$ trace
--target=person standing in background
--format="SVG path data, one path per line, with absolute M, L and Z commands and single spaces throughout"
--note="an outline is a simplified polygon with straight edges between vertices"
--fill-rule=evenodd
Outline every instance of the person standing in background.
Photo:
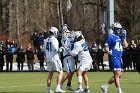
M 102 70 L 104 70 L 103 58 L 104 54 L 104 50 L 102 48 L 101 44 L 98 45 L 97 56 L 96 55 L 97 58 L 98 70 L 100 70 L 99 66 L 100 68 L 100 63 L 102 67 Z
M 0 71 L 2 72 L 3 71 L 4 61 L 4 52 L 2 48 L 2 46 L 0 46 Z
M 18 65 L 18 71 L 23 71 L 23 67 L 25 59 L 25 53 L 24 49 L 22 45 L 21 44 L 19 49 L 18 47 L 16 54 L 17 53 L 16 61 Z
M 26 52 L 27 56 L 26 57 L 29 71 L 34 71 L 34 54 L 33 49 L 30 44 L 29 46 L 28 44 L 27 50 L 26 48 Z
M 10 71 L 12 71 L 13 59 L 13 53 L 11 48 L 10 45 L 7 45 L 6 54 L 6 71 L 9 71 L 9 63 L 10 65 Z
M 37 53 L 37 57 L 40 64 L 40 71 L 44 71 L 44 64 L 45 54 L 43 50 L 42 51 L 42 47 L 41 45 Z

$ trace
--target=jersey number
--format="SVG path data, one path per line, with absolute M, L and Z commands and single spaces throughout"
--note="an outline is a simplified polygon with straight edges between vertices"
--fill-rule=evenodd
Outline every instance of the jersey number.
M 123 51 L 122 44 L 121 46 L 120 42 L 116 42 L 115 49 L 118 51 Z
M 46 46 L 46 50 L 51 51 L 52 51 L 51 46 L 52 48 L 52 43 L 51 42 L 47 42 Z
M 86 42 L 82 44 L 83 51 L 88 51 L 88 47 Z

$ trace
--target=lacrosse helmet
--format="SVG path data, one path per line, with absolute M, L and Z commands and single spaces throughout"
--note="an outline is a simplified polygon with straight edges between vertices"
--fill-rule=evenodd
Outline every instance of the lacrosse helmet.
M 56 38 L 58 37 L 58 29 L 55 27 L 50 27 L 49 30 L 50 33 L 51 31 Z
M 117 34 L 120 34 L 121 28 L 122 30 L 122 26 L 119 22 L 115 22 L 112 26 L 113 31 Z
M 62 32 L 64 32 L 68 30 L 68 25 L 66 24 L 65 23 L 62 27 Z
M 83 39 L 84 38 L 81 31 L 75 31 L 74 34 L 74 38 L 76 42 L 77 40 L 81 35 Z

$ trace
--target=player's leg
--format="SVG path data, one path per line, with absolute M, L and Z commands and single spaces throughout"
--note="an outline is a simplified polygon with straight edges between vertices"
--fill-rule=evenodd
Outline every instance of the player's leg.
M 54 70 L 58 72 L 57 79 L 56 93 L 57 92 L 65 92 L 65 91 L 61 89 L 61 84 L 63 76 L 62 64 L 60 60 L 56 60 L 58 61 L 54 61 Z
M 68 80 L 66 89 L 72 91 L 74 91 L 74 89 L 72 89 L 71 84 L 72 78 L 74 74 L 74 72 L 68 72 L 68 76 L 67 74 Z
M 103 93 L 107 93 L 109 87 L 113 82 L 114 84 L 114 76 L 112 76 L 106 83 L 101 86 L 101 89 Z M 111 55 L 108 55 L 109 61 L 109 67 L 112 72 L 114 68 L 114 64 L 112 63 L 114 63 Z
M 64 71 L 66 71 L 66 73 L 62 80 L 62 86 L 64 82 L 68 79 L 66 89 L 72 91 L 74 91 L 74 89 L 72 89 L 71 84 L 72 79 L 75 69 L 75 61 L 74 57 L 68 57 L 63 60 L 64 67 Z
M 113 76 L 106 82 L 108 83 L 103 84 L 101 87 L 103 93 L 107 93 L 109 87 L 113 82 L 114 84 L 114 76 Z
M 64 69 L 62 70 L 66 71 L 66 72 L 62 80 L 61 84 L 63 85 L 63 84 L 68 78 L 68 73 L 69 71 L 67 65 L 67 60 L 69 59 L 65 58 L 63 60 L 63 67 Z
M 116 88 L 118 92 L 119 93 L 123 93 L 120 86 L 120 79 L 122 75 L 122 74 L 121 70 L 116 70 L 118 71 L 114 71 L 114 77 Z
M 82 74 L 83 70 L 82 72 L 79 68 L 76 73 L 78 80 L 78 87 L 75 92 L 83 92 L 82 83 Z
M 53 72 L 51 71 L 49 71 L 47 81 L 47 93 L 52 93 L 52 91 L 50 87 L 51 87 L 51 83 L 53 75 Z
M 53 71 L 52 66 L 53 68 L 53 64 L 50 60 L 49 62 L 48 60 L 47 65 L 48 76 L 47 81 L 47 92 L 45 93 L 53 93 L 53 92 L 50 87 L 51 87 L 51 83 L 53 75 Z
M 84 92 L 90 92 L 88 83 L 88 79 L 87 72 L 85 70 L 82 74 L 85 84 L 85 87 Z
M 67 86 L 67 90 L 74 91 L 74 89 L 72 89 L 71 84 L 72 78 L 74 74 L 75 70 L 75 61 L 74 57 L 70 56 L 72 57 L 69 57 L 67 62 L 67 66 L 68 72 L 67 70 L 68 74 L 68 79 Z

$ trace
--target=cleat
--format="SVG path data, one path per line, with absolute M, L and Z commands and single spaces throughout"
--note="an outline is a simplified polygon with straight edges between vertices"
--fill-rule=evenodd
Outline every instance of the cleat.
M 85 92 L 90 92 L 90 89 L 89 88 L 85 88 L 84 91 Z
M 62 93 L 67 92 L 61 89 L 56 89 L 56 92 L 58 92 Z
M 45 93 L 54 93 L 50 88 L 50 90 Z
M 70 91 L 74 91 L 74 88 L 73 90 L 71 86 L 67 86 L 66 89 Z
M 83 92 L 83 89 L 81 88 L 77 88 L 76 92 L 75 90 L 76 93 L 81 92 Z
M 101 89 L 103 93 L 107 93 L 108 89 L 104 86 L 102 84 Z

